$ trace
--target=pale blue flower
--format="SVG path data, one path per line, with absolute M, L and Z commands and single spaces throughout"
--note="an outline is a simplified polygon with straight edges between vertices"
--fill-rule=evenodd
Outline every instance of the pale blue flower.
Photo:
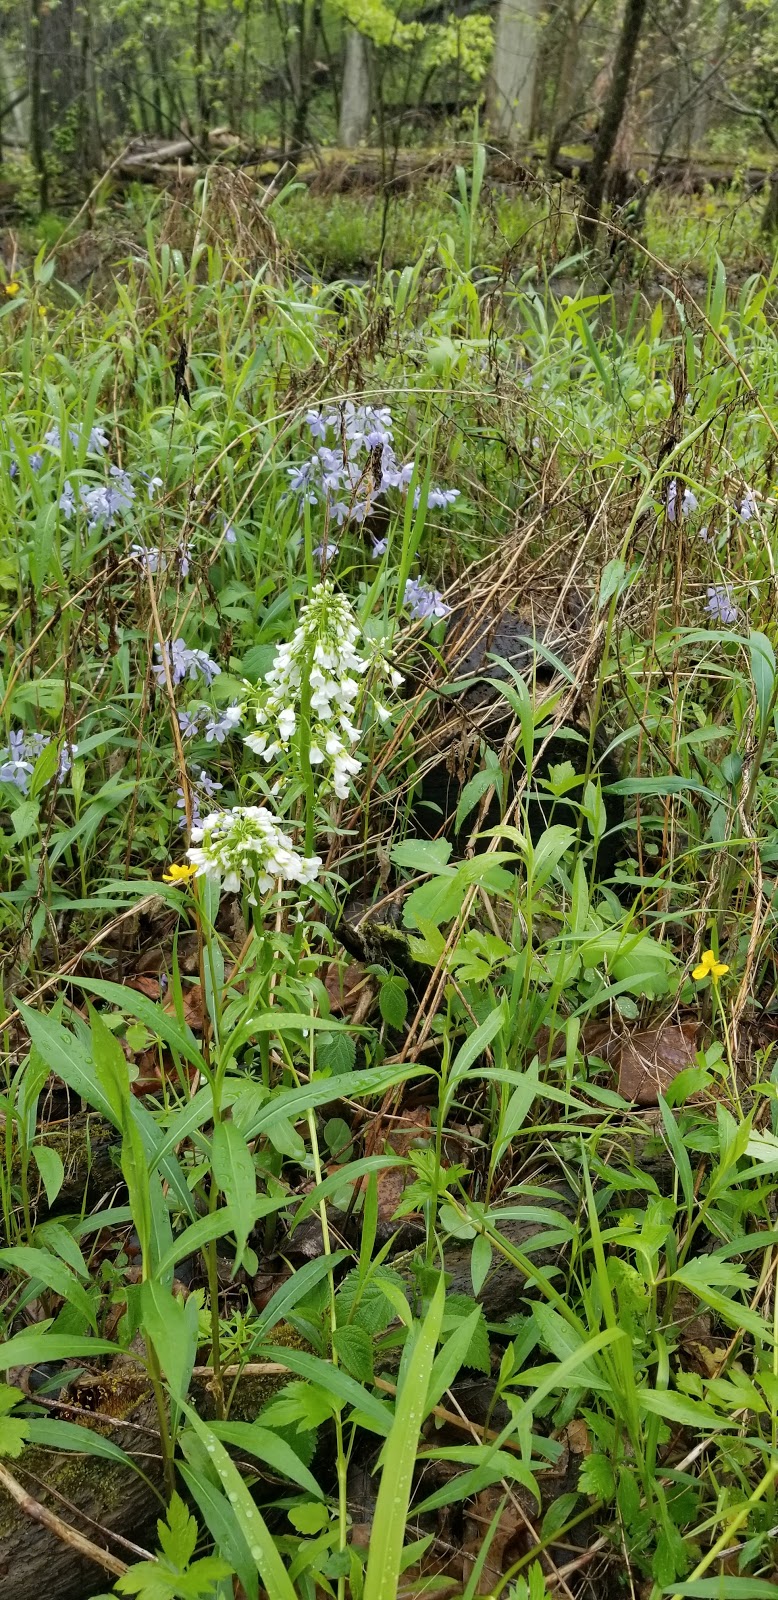
M 738 619 L 738 610 L 732 599 L 730 591 L 725 585 L 710 585 L 707 589 L 707 602 L 705 608 L 711 619 L 726 625 L 734 624 Z
M 440 592 L 426 585 L 420 579 L 409 579 L 406 583 L 404 595 L 404 604 L 408 609 L 413 620 L 421 620 L 430 617 L 443 618 L 449 615 L 451 608 L 445 604 Z
M 183 639 L 179 638 L 172 641 L 166 641 L 164 648 L 169 665 L 172 683 L 175 687 L 186 678 L 194 680 L 200 675 L 204 677 L 208 687 L 222 669 L 200 649 L 187 647 Z M 165 685 L 165 674 L 163 648 L 157 642 L 153 648 L 159 660 L 152 665 L 152 671 L 159 685 Z
M 427 498 L 427 509 L 442 509 L 453 504 L 460 496 L 460 491 L 454 488 L 446 489 L 439 487 L 431 486 Z M 421 488 L 417 487 L 414 497 L 414 508 L 418 507 L 421 497 Z
M 233 704 L 220 713 L 215 713 L 205 722 L 204 735 L 207 742 L 217 742 L 220 746 L 239 725 L 242 717 L 242 706 L 238 704 Z
M 384 538 L 374 539 L 372 543 L 372 558 L 379 559 L 385 554 L 388 547 L 388 537 L 382 537 Z

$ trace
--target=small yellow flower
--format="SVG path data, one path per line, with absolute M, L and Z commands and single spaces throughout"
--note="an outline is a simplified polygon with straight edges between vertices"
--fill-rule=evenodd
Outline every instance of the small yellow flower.
M 167 871 L 162 876 L 162 881 L 171 884 L 187 884 L 194 876 L 197 870 L 197 866 L 190 864 L 171 864 Z
M 724 975 L 730 970 L 728 964 L 719 962 L 712 950 L 708 949 L 702 955 L 700 963 L 693 971 L 692 976 L 696 981 L 701 981 L 709 977 L 716 983 L 720 977 Z
M 11 281 L 5 285 L 5 294 L 10 297 L 16 295 L 20 290 L 20 284 L 16 281 Z
M 47 307 L 40 305 L 38 308 L 39 314 L 44 320 L 48 318 L 49 311 Z

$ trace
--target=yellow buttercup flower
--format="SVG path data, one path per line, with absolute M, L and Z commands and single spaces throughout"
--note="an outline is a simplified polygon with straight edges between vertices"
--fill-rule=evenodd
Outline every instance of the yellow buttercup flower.
M 39 314 L 44 320 L 48 318 L 49 311 L 46 306 L 40 305 L 38 308 Z
M 5 289 L 4 291 L 7 296 L 14 296 L 20 291 L 20 284 L 16 281 L 11 281 L 5 285 Z
M 709 949 L 703 953 L 699 964 L 693 971 L 692 975 L 695 980 L 701 981 L 709 977 L 716 983 L 720 977 L 724 975 L 730 970 L 728 965 L 718 961 L 713 951 Z
M 168 869 L 162 876 L 162 881 L 171 884 L 187 884 L 194 876 L 197 870 L 197 866 L 190 864 L 171 864 Z

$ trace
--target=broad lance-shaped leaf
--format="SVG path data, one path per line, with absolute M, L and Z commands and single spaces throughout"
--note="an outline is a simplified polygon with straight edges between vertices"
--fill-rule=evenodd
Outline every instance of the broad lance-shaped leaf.
M 148 1278 L 141 1285 L 141 1306 L 144 1332 L 150 1337 L 172 1395 L 179 1402 L 184 1399 L 187 1393 L 196 1354 L 198 1330 L 196 1301 L 191 1297 L 185 1304 L 156 1279 Z
M 237 1248 L 235 1267 L 239 1267 L 254 1220 L 254 1209 L 256 1193 L 256 1169 L 245 1139 L 234 1122 L 230 1120 L 220 1120 L 214 1127 L 212 1143 L 212 1167 L 215 1178 L 235 1217 L 235 1229 Z
M 107 1095 L 98 1081 L 94 1067 L 80 1041 L 54 1018 L 19 1002 L 18 1007 L 30 1037 L 51 1071 L 79 1096 L 115 1126 L 120 1126 Z M 177 1161 L 170 1153 L 155 1163 L 180 1209 L 191 1218 L 195 1217 L 194 1202 Z M 158 1126 L 150 1112 L 136 1097 L 131 1096 L 130 1113 L 139 1129 L 147 1161 L 151 1165 L 160 1142 Z
M 183 1404 L 183 1409 L 192 1428 L 203 1442 L 229 1501 L 258 1572 L 267 1592 L 268 1600 L 298 1600 L 275 1543 L 237 1468 L 221 1442 L 210 1428 L 189 1405 Z
M 383 1451 L 383 1464 L 375 1512 L 362 1600 L 396 1600 L 412 1481 L 416 1461 L 419 1433 L 426 1409 L 429 1384 L 445 1306 L 445 1287 L 441 1276 L 426 1316 L 419 1330 L 397 1398 L 394 1421 Z
M 97 1326 L 94 1306 L 84 1288 L 64 1261 L 46 1250 L 25 1246 L 15 1246 L 0 1250 L 0 1263 L 23 1272 L 34 1282 L 38 1282 L 74 1306 L 96 1332 Z

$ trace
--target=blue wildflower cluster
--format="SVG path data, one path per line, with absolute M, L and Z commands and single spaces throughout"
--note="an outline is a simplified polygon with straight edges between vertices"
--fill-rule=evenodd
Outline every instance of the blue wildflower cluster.
M 309 459 L 301 465 L 288 468 L 291 492 L 297 496 L 301 506 L 323 507 L 328 518 L 341 527 L 348 522 L 362 525 L 377 502 L 390 490 L 407 491 L 414 473 L 414 461 L 398 462 L 394 447 L 392 414 L 388 407 L 356 404 L 348 399 L 342 406 L 328 411 L 309 410 L 305 421 L 316 447 Z M 428 506 L 440 508 L 453 504 L 459 496 L 459 490 L 431 487 L 428 497 Z M 385 552 L 386 540 L 377 540 L 372 553 L 377 557 Z M 325 554 L 331 559 L 336 547 L 329 543 Z M 420 500 L 416 490 L 415 505 Z
M 19 728 L 10 732 L 8 745 L 0 751 L 0 782 L 12 784 L 25 796 L 29 791 L 30 780 L 36 763 L 43 750 L 51 743 L 51 735 Z M 58 780 L 62 781 L 70 770 L 78 748 L 66 742 L 61 749 L 57 769 Z

